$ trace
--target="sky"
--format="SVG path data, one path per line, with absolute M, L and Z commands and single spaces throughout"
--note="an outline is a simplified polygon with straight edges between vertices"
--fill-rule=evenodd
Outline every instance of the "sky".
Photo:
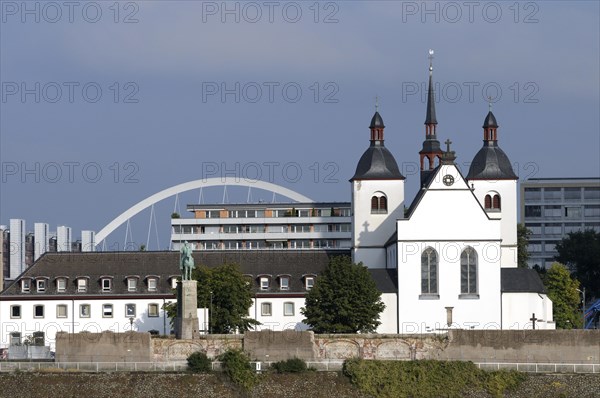
M 222 2 L 190 1 L 80 2 L 0 1 L 0 165 L 0 224 L 8 225 L 11 218 L 24 218 L 30 231 L 36 222 L 71 226 L 76 240 L 83 230 L 99 230 L 134 204 L 159 191 L 184 182 L 226 175 L 250 182 L 260 179 L 291 189 L 317 201 L 350 201 L 350 182 L 360 156 L 369 145 L 369 123 L 377 105 L 385 123 L 385 142 L 405 175 L 407 206 L 418 190 L 418 155 L 424 135 L 428 51 L 432 48 L 439 140 L 450 139 L 463 174 L 483 142 L 482 124 L 490 102 L 499 125 L 499 146 L 507 153 L 520 179 L 550 177 L 587 177 L 600 175 L 600 9 L 598 1 L 447 2 L 375 1 Z M 129 243 L 148 244 L 151 250 L 168 248 L 170 215 L 174 210 L 184 214 L 186 204 L 273 200 L 272 192 L 235 187 L 217 187 L 188 192 L 155 205 L 156 224 L 150 224 L 150 210 L 141 213 L 107 239 L 108 247 L 119 250 Z

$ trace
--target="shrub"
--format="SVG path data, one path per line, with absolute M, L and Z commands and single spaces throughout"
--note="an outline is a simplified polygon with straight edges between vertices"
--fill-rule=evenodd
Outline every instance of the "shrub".
M 505 390 L 514 390 L 527 377 L 521 373 L 502 371 L 489 372 L 479 369 L 472 362 L 424 360 L 420 361 L 384 361 L 352 359 L 344 362 L 344 373 L 364 393 L 379 397 L 462 397 L 469 391 L 475 390 L 479 391 L 483 390 L 495 397 L 502 397 Z
M 279 373 L 298 373 L 307 371 L 307 366 L 305 361 L 301 359 L 297 358 L 294 358 L 286 360 L 273 363 L 273 368 Z
M 204 352 L 193 352 L 187 359 L 188 369 L 194 372 L 208 372 L 212 370 L 211 361 Z
M 218 360 L 222 362 L 223 370 L 230 378 L 234 383 L 246 390 L 249 390 L 257 384 L 258 378 L 251 366 L 249 357 L 242 350 L 236 349 L 229 350 L 219 356 Z

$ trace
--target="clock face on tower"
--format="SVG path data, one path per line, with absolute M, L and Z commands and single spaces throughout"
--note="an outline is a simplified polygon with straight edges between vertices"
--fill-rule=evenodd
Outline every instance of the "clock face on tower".
M 454 181 L 454 177 L 451 175 L 445 175 L 443 178 L 443 182 L 446 186 L 450 186 L 453 185 Z

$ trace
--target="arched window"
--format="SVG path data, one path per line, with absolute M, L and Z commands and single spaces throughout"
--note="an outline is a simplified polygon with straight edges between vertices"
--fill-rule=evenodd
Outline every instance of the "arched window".
M 429 247 L 423 251 L 421 259 L 421 294 L 438 294 L 438 261 L 437 252 L 433 248 Z
M 380 212 L 386 212 L 387 214 L 387 199 L 385 196 L 381 196 L 379 199 L 379 208 Z
M 371 199 L 371 213 L 374 214 L 386 214 L 387 212 L 387 198 L 383 193 L 379 192 L 378 191 Z
M 489 194 L 485 196 L 484 204 L 484 208 L 487 209 L 491 209 L 492 207 L 492 199 L 490 195 Z
M 497 209 L 500 210 L 501 208 L 501 200 L 500 195 L 495 195 L 493 198 L 493 202 L 492 207 L 493 209 Z
M 466 247 L 463 251 L 461 255 L 461 294 L 477 294 L 477 271 L 477 254 L 472 247 Z
M 371 209 L 372 213 L 377 211 L 379 208 L 379 200 L 377 196 L 373 196 L 371 199 Z

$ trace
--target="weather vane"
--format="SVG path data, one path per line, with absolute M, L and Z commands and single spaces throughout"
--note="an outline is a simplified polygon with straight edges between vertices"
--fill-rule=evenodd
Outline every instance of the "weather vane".
M 430 62 L 429 71 L 432 72 L 433 70 L 432 63 L 434 56 L 434 51 L 433 49 L 429 49 L 429 58 Z

